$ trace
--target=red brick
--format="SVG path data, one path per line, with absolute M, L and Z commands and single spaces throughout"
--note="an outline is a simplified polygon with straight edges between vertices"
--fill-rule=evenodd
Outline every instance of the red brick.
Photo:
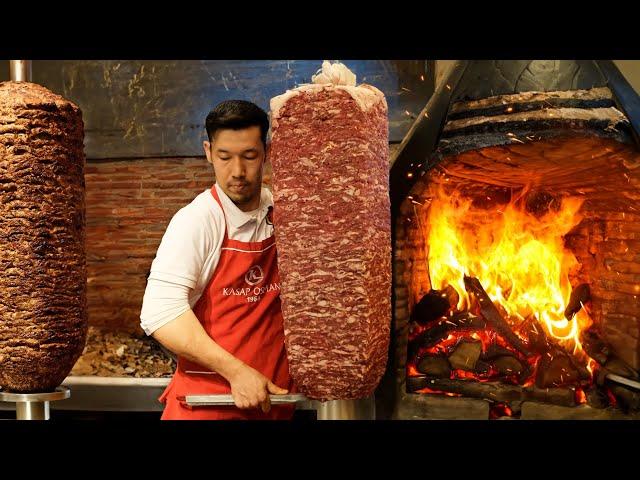
M 142 184 L 141 182 L 110 182 L 107 187 L 115 190 L 116 189 L 137 189 L 141 188 Z

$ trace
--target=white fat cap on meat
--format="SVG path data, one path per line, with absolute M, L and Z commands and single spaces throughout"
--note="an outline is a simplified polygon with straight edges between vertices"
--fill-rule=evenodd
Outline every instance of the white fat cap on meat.
M 321 69 L 317 71 L 316 75 L 312 75 L 312 83 L 317 84 L 328 84 L 356 87 L 356 75 L 345 65 L 339 62 L 331 64 L 328 60 L 324 60 Z
M 272 98 L 270 102 L 270 107 L 272 118 L 277 120 L 281 108 L 289 99 L 305 91 L 314 91 L 333 88 L 346 91 L 356 102 L 363 111 L 367 111 L 373 106 L 379 102 L 383 102 L 386 110 L 386 100 L 383 93 L 378 89 L 370 85 L 366 85 L 356 86 L 356 75 L 352 72 L 343 64 L 339 62 L 331 63 L 325 59 L 322 66 L 312 78 L 312 84 L 304 84 L 292 90 L 288 90 L 283 94 Z

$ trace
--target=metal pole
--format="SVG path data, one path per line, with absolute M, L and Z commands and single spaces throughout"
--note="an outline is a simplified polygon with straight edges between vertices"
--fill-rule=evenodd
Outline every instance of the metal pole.
M 334 400 L 323 402 L 317 402 L 317 420 L 376 420 L 375 405 L 375 397 L 372 395 L 369 397 L 353 400 Z
M 0 391 L 0 401 L 5 402 L 14 402 L 16 405 L 16 420 L 49 420 L 50 416 L 49 402 L 53 401 L 66 399 L 70 397 L 70 389 L 65 386 L 58 386 L 53 392 L 35 393 L 16 393 Z
M 16 420 L 49 420 L 50 416 L 49 401 L 36 401 L 34 402 L 22 402 L 16 403 Z
M 31 60 L 10 60 L 10 78 L 12 81 L 25 82 L 32 82 L 32 64 Z

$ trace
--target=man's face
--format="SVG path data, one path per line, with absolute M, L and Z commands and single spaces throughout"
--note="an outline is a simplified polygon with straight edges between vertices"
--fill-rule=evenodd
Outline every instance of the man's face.
M 224 129 L 216 131 L 211 142 L 205 141 L 203 144 L 207 159 L 213 166 L 217 183 L 231 200 L 243 211 L 250 211 L 259 207 L 262 179 L 262 171 L 266 153 L 260 136 L 260 127 L 254 126 L 239 130 Z

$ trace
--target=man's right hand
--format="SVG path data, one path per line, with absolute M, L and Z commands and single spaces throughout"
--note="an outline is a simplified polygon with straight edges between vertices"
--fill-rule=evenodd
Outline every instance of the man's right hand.
M 266 377 L 256 370 L 245 364 L 241 364 L 229 379 L 232 395 L 236 406 L 241 409 L 261 408 L 263 412 L 268 413 L 271 407 L 269 394 L 287 394 L 288 390 L 280 388 L 274 384 Z

